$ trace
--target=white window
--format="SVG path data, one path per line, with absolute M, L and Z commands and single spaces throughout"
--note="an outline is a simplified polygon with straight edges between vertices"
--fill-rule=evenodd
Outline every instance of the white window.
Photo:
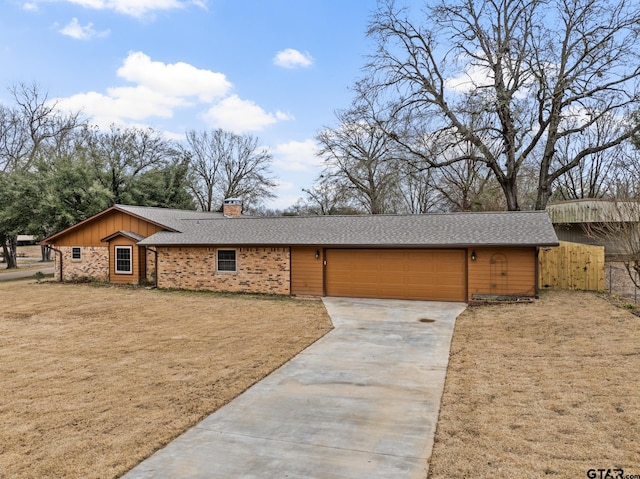
M 82 252 L 81 247 L 72 247 L 72 261 L 81 261 L 82 259 Z
M 237 272 L 236 257 L 236 250 L 217 249 L 217 271 L 222 272 Z
M 132 246 L 115 246 L 115 270 L 116 274 L 133 274 L 132 267 Z

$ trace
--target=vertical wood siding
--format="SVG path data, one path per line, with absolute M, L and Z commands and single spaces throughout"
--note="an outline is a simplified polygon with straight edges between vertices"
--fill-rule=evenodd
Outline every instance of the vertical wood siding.
M 536 292 L 536 247 L 528 248 L 469 248 L 467 255 L 468 267 L 468 299 L 472 299 L 473 294 L 488 295 L 511 295 L 534 296 Z M 477 256 L 475 261 L 470 258 L 473 251 Z
M 118 236 L 109 242 L 109 282 L 117 284 L 138 284 L 139 280 L 139 252 L 135 241 L 122 236 Z M 116 258 L 115 247 L 118 246 L 131 246 L 132 262 L 132 274 L 116 274 L 116 269 L 115 264 Z
M 294 295 L 308 295 L 321 296 L 324 294 L 323 287 L 323 252 L 322 248 L 312 247 L 291 247 L 291 293 Z M 320 257 L 316 259 L 316 251 L 320 252 Z
M 161 227 L 119 211 L 112 211 L 112 212 L 71 231 L 55 240 L 56 246 L 106 246 L 100 240 L 120 230 L 133 232 L 141 235 L 147 237 L 161 230 Z

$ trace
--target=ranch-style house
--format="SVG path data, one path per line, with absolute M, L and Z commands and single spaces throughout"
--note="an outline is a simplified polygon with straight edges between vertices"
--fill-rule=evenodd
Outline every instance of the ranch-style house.
M 40 242 L 54 248 L 56 278 L 63 280 L 88 279 L 120 284 L 150 283 L 162 288 L 295 295 L 367 297 L 467 302 L 486 295 L 533 296 L 537 295 L 537 259 L 539 248 L 558 246 L 558 240 L 546 211 L 404 215 L 251 217 L 242 215 L 240 201 L 225 200 L 223 214 L 135 206 L 115 205 Z

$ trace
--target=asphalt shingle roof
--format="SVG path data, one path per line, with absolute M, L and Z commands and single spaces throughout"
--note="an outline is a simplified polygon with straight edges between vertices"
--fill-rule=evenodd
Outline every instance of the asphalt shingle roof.
M 223 214 L 216 212 L 206 212 L 187 210 L 172 209 L 157 207 L 148 207 L 125 205 L 117 204 L 116 208 L 126 211 L 132 214 L 146 219 L 152 222 L 180 231 L 186 226 L 182 223 L 186 220 L 209 220 L 213 218 L 223 218 Z
M 426 246 L 430 247 L 495 245 L 526 246 L 553 246 L 559 243 L 546 211 L 528 212 L 503 212 L 403 215 L 331 216 L 296 217 L 245 217 L 241 218 L 209 217 L 182 218 L 176 225 L 177 232 L 161 231 L 141 241 L 140 245 L 268 245 L 278 246 L 291 245 L 356 246 L 405 246 L 409 247 Z

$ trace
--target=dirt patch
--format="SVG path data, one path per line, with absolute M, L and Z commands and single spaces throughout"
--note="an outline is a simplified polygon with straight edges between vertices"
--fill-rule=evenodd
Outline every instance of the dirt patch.
M 273 298 L 72 285 L 13 282 L 0 284 L 0 387 L 3 391 L 0 406 L 0 478 L 116 478 L 185 430 L 288 360 L 331 329 L 330 320 L 321 302 Z
M 579 292 L 558 292 L 548 291 L 534 304 L 469 308 L 457 320 L 429 475 L 430 479 L 457 477 L 528 478 L 548 477 L 565 478 L 587 477 L 587 470 L 622 468 L 626 474 L 640 474 L 640 331 L 640 319 L 594 294 Z

